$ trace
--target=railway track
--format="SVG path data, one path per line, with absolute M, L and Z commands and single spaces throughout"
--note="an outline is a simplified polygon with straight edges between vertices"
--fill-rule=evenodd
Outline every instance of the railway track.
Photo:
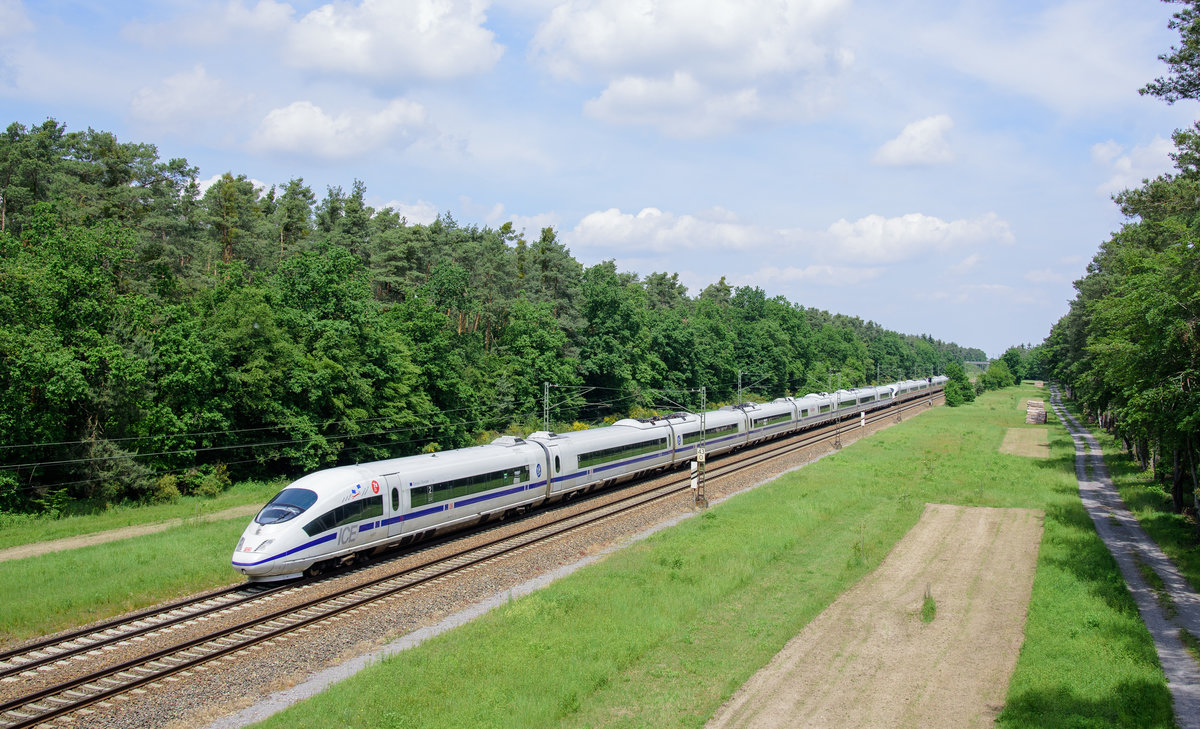
M 688 478 L 673 471 L 638 481 L 642 489 L 600 492 L 597 499 L 589 499 L 548 523 L 514 534 L 503 534 L 437 559 L 270 610 L 261 610 L 263 604 L 311 586 L 313 582 L 239 586 L 180 601 L 0 654 L 0 697 L 8 693 L 4 688 L 19 685 L 18 695 L 0 701 L 0 729 L 16 729 L 50 722 L 249 648 L 280 639 L 321 622 L 415 591 L 476 567 L 690 490 Z M 864 425 L 897 418 L 908 409 L 928 407 L 940 394 L 926 392 L 870 413 L 771 441 L 758 447 L 726 455 L 708 466 L 706 480 L 715 481 L 830 439 L 838 448 L 841 434 Z M 134 642 L 145 648 L 132 658 L 107 665 L 103 659 L 114 646 L 128 647 Z M 182 626 L 194 626 L 210 621 L 219 626 L 176 641 L 169 637 Z M 256 613 L 243 621 L 228 619 L 241 610 Z M 58 669 L 69 675 L 60 680 L 44 680 Z M 258 611 L 246 610 L 249 605 L 259 605 Z M 94 668 L 83 668 L 88 663 L 100 664 Z

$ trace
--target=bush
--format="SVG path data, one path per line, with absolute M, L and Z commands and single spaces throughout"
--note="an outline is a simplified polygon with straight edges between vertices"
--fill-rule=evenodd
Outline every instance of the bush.
M 987 390 L 992 390 L 1004 388 L 1017 384 L 1011 370 L 1004 360 L 996 360 L 990 364 L 986 372 L 982 375 L 981 380 L 983 387 Z
M 945 404 L 950 407 L 956 407 L 962 405 L 965 401 L 962 390 L 959 384 L 953 380 L 946 383 L 944 391 Z
M 223 464 L 218 464 L 214 466 L 204 466 L 197 469 L 192 469 L 187 472 L 182 480 L 182 486 L 179 490 L 184 493 L 197 495 L 211 498 L 218 495 L 230 487 L 231 483 L 227 467 Z
M 150 495 L 149 501 L 152 503 L 172 503 L 178 501 L 181 497 L 181 493 L 178 487 L 178 478 L 173 474 L 165 474 L 157 480 L 155 486 Z

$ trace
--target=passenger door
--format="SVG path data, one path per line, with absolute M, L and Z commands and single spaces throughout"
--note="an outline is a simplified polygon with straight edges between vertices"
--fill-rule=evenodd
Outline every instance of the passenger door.
M 399 536 L 404 530 L 404 524 L 403 517 L 409 509 L 407 492 L 404 488 L 399 474 L 386 474 L 384 478 L 387 492 L 385 496 L 385 520 L 388 526 L 388 537 Z

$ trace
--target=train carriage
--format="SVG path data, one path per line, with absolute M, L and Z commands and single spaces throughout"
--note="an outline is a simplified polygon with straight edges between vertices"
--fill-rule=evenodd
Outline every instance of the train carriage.
M 720 410 L 705 413 L 703 434 L 701 428 L 701 420 L 698 415 L 690 414 L 674 427 L 675 435 L 675 463 L 680 464 L 694 459 L 697 448 L 703 441 L 707 454 L 712 455 L 724 452 L 742 446 L 746 443 L 746 420 L 740 412 Z
M 672 464 L 674 453 L 674 432 L 672 420 L 679 423 L 683 418 L 656 418 L 647 420 L 623 419 L 608 427 L 561 434 L 539 431 L 529 435 L 528 440 L 541 444 L 545 448 L 552 467 L 550 493 L 568 492 L 611 484 L 648 470 Z
M 781 398 L 768 403 L 759 404 L 751 402 L 729 407 L 733 410 L 740 411 L 746 419 L 747 443 L 753 443 L 770 438 L 795 429 L 797 421 L 795 404 L 789 398 Z

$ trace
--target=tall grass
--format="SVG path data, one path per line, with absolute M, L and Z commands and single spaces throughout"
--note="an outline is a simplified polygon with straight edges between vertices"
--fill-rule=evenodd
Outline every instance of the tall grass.
M 840 453 L 734 499 L 465 626 L 387 660 L 266 722 L 269 727 L 409 727 L 432 726 L 525 727 L 696 727 L 821 610 L 873 567 L 918 519 L 925 502 L 1043 508 L 1046 519 L 1024 644 L 1001 721 L 1002 726 L 1172 727 L 1170 699 L 1149 638 L 1110 556 L 1096 535 L 1077 497 L 1070 440 L 1059 428 L 1050 429 L 1052 458 L 1040 460 L 1000 454 L 997 450 L 1007 427 L 1025 427 L 1014 398 L 1044 395 L 1044 390 L 1027 387 L 986 394 L 975 404 L 955 409 L 940 408 L 853 445 Z

